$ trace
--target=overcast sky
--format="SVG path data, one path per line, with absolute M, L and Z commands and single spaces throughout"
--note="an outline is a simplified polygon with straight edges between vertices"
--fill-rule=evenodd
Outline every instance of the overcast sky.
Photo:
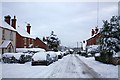
M 26 23 L 24 22 L 30 23 L 32 27 L 31 30 L 31 35 L 37 36 L 40 38 L 42 38 L 44 36 L 49 36 L 52 30 L 53 30 L 58 37 L 61 41 L 61 44 L 66 46 L 75 47 L 77 44 L 77 42 L 80 42 L 89 38 L 90 38 L 91 33 L 91 29 L 98 25 L 97 24 L 97 9 L 98 3 L 94 2 L 57 2 L 35 2 L 4 2 L 6 3 L 2 3 L 2 16 L 10 15 L 13 19 L 14 14 L 17 18 L 17 24 L 22 27 L 25 27 L 26 29 Z M 108 20 L 114 15 L 118 15 L 118 3 L 116 2 L 100 2 L 99 5 L 99 22 L 98 27 L 101 28 L 103 24 L 102 20 Z

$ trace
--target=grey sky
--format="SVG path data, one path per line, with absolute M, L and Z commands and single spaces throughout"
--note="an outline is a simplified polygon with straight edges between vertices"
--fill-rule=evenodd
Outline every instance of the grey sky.
M 26 22 L 30 23 L 32 27 L 31 30 L 31 35 L 37 36 L 41 38 L 44 36 L 49 36 L 52 30 L 56 32 L 54 33 L 60 38 L 62 45 L 73 47 L 76 46 L 76 42 L 78 41 L 79 42 L 85 40 L 89 38 L 91 34 L 90 33 L 91 29 L 95 27 L 97 24 L 97 3 L 95 2 L 70 2 L 72 3 L 64 2 L 57 3 L 53 2 L 43 2 L 45 3 L 39 2 L 5 2 L 7 3 L 2 3 L 2 16 L 11 15 L 12 19 L 15 14 L 17 17 L 17 21 L 18 25 L 24 27 L 26 26 Z M 100 2 L 99 5 L 99 28 L 103 25 L 102 20 L 109 20 L 111 16 L 119 14 L 118 13 L 118 3 L 116 2 Z

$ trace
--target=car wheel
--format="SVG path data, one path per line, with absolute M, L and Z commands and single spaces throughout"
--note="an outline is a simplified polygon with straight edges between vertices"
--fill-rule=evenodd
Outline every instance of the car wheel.
M 50 63 L 46 62 L 46 66 L 50 65 L 48 64 Z

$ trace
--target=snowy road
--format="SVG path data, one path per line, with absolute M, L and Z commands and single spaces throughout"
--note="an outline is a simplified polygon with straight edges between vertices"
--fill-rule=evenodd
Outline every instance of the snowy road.
M 118 70 L 117 66 L 109 65 L 104 64 L 97 62 L 91 58 L 89 59 L 90 58 L 84 59 L 85 58 L 78 56 L 80 55 L 78 55 L 74 54 L 65 56 L 61 59 L 60 59 L 57 61 L 53 63 L 48 66 L 41 66 L 43 65 L 37 66 L 31 66 L 31 63 L 30 62 L 23 64 L 4 64 L 3 62 L 2 67 L 2 77 L 5 78 L 100 78 L 101 75 L 106 75 L 101 77 L 105 77 L 104 78 L 108 75 L 109 78 L 109 74 L 110 75 L 113 75 L 114 73 L 114 76 L 110 76 L 110 77 L 116 78 L 118 73 L 117 68 Z M 88 65 L 88 64 L 92 64 L 93 66 L 91 69 Z M 87 62 L 87 66 L 85 63 L 83 62 Z M 97 73 L 93 70 L 95 70 L 99 73 Z M 105 68 L 104 69 L 104 70 L 101 69 Z M 111 70 L 110 68 L 111 66 Z M 99 70 L 96 70 L 97 69 Z
M 68 57 L 61 61 L 60 60 L 60 64 L 56 64 L 58 65 L 54 66 L 54 69 L 48 77 L 49 78 L 99 78 L 99 75 L 94 71 L 90 68 L 84 63 L 80 60 L 81 59 L 77 57 L 79 56 L 73 55 L 68 55 Z

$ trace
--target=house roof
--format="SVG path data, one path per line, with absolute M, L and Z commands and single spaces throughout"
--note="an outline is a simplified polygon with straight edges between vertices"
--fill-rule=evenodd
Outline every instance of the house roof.
M 13 27 L 4 21 L 0 22 L 0 27 L 7 29 L 14 31 L 16 31 Z
M 7 48 L 8 46 L 11 42 L 10 40 L 4 40 L 4 41 L 0 46 L 0 48 Z
M 20 26 L 19 25 L 16 29 L 19 34 L 23 37 L 31 38 L 35 39 L 35 37 L 31 36 L 25 29 Z

